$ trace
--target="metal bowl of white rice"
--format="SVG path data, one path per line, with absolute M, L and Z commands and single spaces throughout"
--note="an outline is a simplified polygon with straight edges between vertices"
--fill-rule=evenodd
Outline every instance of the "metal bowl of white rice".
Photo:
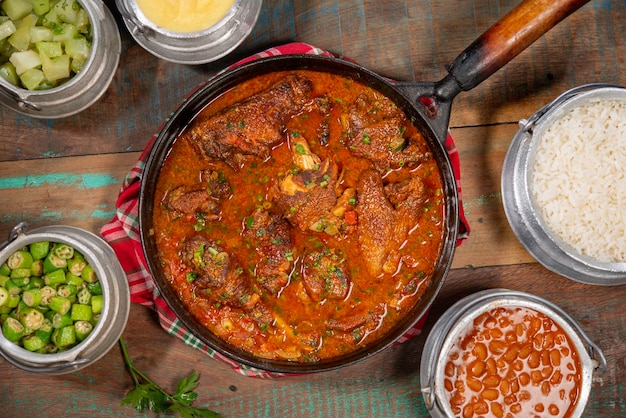
M 545 267 L 561 275 L 583 283 L 599 285 L 626 284 L 626 87 L 605 84 L 593 84 L 578 87 L 566 92 L 527 119 L 519 121 L 520 129 L 514 137 L 505 158 L 502 174 L 502 195 L 505 212 L 513 231 L 523 246 Z

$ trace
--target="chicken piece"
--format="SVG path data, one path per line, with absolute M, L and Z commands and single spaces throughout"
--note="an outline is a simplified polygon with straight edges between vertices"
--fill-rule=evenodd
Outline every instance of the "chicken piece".
M 357 236 L 363 259 L 370 273 L 377 276 L 383 273 L 392 273 L 397 270 L 400 260 L 399 250 L 409 233 L 416 225 L 427 197 L 424 193 L 425 189 L 419 178 L 412 178 L 399 183 L 394 183 L 384 186 L 379 172 L 375 170 L 367 170 L 361 174 L 357 184 L 358 202 L 355 209 L 358 215 L 358 223 Z
M 166 200 L 166 204 L 169 208 L 181 213 L 188 215 L 192 215 L 203 214 L 205 220 L 213 220 L 218 218 L 220 210 L 219 203 L 220 199 L 229 197 L 232 193 L 230 185 L 220 172 L 215 171 L 205 170 L 200 173 L 200 180 L 201 184 L 194 186 L 181 186 L 169 192 Z
M 218 202 L 212 198 L 209 192 L 205 189 L 195 190 L 190 190 L 185 186 L 181 186 L 171 191 L 168 195 L 167 206 L 176 211 L 188 215 L 204 214 L 206 220 L 213 220 L 218 219 L 220 210 Z
M 273 190 L 270 197 L 278 210 L 288 219 L 291 224 L 303 231 L 325 232 L 331 235 L 339 233 L 341 229 L 342 218 L 336 216 L 331 212 L 337 203 L 337 196 L 335 188 L 338 176 L 338 166 L 326 159 L 318 170 L 306 171 L 288 175 L 279 182 L 278 188 Z
M 292 75 L 277 83 L 267 90 L 253 96 L 214 115 L 195 121 L 190 128 L 186 136 L 204 157 L 223 161 L 236 171 L 240 169 L 242 164 L 251 156 L 266 159 L 269 155 L 271 148 L 282 140 L 284 136 L 284 127 L 290 117 L 298 113 L 311 98 L 312 86 L 310 80 Z
M 265 211 L 256 211 L 252 216 L 246 219 L 246 226 L 243 235 L 255 245 L 256 250 L 253 262 L 255 266 L 255 276 L 260 285 L 274 295 L 278 294 L 282 288 L 289 283 L 290 274 L 293 268 L 295 257 L 292 243 L 290 226 L 282 216 L 271 214 Z
M 405 132 L 408 121 L 404 113 L 391 102 L 385 101 L 372 103 L 368 97 L 362 96 L 357 99 L 346 120 L 345 127 L 349 134 L 345 140 L 345 145 L 356 156 L 366 158 L 373 162 L 375 168 L 382 172 L 391 169 L 396 169 L 402 167 L 413 167 L 424 161 L 429 155 L 416 143 L 415 138 L 405 137 Z
M 305 256 L 303 260 L 301 269 L 303 282 L 308 294 L 313 300 L 318 301 L 329 299 L 342 300 L 347 296 L 350 284 L 350 279 L 345 270 L 345 258 L 339 250 L 325 248 L 312 251 Z
M 213 302 L 250 312 L 250 317 L 261 327 L 274 322 L 274 316 L 268 306 L 262 301 L 259 293 L 255 288 L 251 278 L 225 250 L 217 243 L 201 236 L 194 236 L 185 243 L 182 257 L 189 270 L 187 274 L 187 280 L 192 281 L 198 290 L 195 294 Z

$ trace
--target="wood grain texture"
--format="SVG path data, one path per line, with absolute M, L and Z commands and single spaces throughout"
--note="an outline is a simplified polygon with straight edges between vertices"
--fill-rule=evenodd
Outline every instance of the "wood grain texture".
M 200 382 L 198 404 L 215 409 L 227 417 L 428 417 L 420 394 L 419 367 L 425 338 L 421 336 L 391 348 L 356 365 L 324 373 L 267 380 L 240 376 L 222 363 L 207 357 L 160 330 L 153 313 L 146 308 L 133 305 L 130 320 L 123 337 L 134 363 L 165 387 L 174 389 L 177 380 L 194 370 L 200 372 Z M 425 331 L 425 336 L 442 313 L 456 301 L 476 291 L 489 288 L 511 288 L 536 294 L 559 305 L 581 323 L 589 337 L 600 346 L 607 358 L 609 366 L 605 373 L 595 377 L 585 417 L 623 417 L 626 407 L 623 377 L 626 365 L 626 345 L 617 343 L 626 341 L 626 327 L 623 304 L 626 293 L 626 286 L 618 287 L 611 290 L 577 284 L 553 274 L 536 265 L 512 266 L 453 270 L 442 290 L 440 300 L 430 312 Z M 23 372 L 5 364 L 0 364 L 0 374 L 4 382 L 14 381 L 20 384 L 0 386 L 0 396 L 4 401 L 3 416 L 75 417 L 80 416 L 132 416 L 132 410 L 118 404 L 132 385 L 132 381 L 124 368 L 120 352 L 117 346 L 99 362 L 81 371 L 66 376 L 39 376 Z M 585 298 L 571 298 L 576 294 L 584 294 Z M 29 391 L 22 388 L 37 388 Z
M 152 136 L 178 104 L 199 84 L 239 59 L 270 46 L 295 41 L 307 42 L 347 57 L 383 75 L 397 80 L 438 81 L 457 55 L 520 1 L 516 0 L 348 0 L 265 0 L 254 32 L 234 53 L 213 63 L 197 66 L 174 64 L 157 59 L 136 44 L 123 25 L 113 0 L 104 0 L 116 16 L 122 39 L 121 63 L 103 99 L 82 113 L 65 119 L 43 121 L 22 116 L 0 107 L 0 242 L 19 221 L 27 221 L 32 227 L 54 224 L 76 225 L 96 233 L 113 216 L 115 201 L 124 178 Z M 536 263 L 520 245 L 508 225 L 502 206 L 500 174 L 504 157 L 521 119 L 526 118 L 565 90 L 585 83 L 604 82 L 626 85 L 626 3 L 622 0 L 594 0 L 558 25 L 485 82 L 454 100 L 450 127 L 461 157 L 463 203 L 472 229 L 471 238 L 457 250 L 450 273 L 428 319 L 425 336 L 441 314 L 457 300 L 478 290 L 501 287 L 530 292 L 552 301 L 571 314 L 606 355 L 609 367 L 603 375 L 595 377 L 585 417 L 626 417 L 626 286 L 607 288 L 580 284 L 551 273 Z M 172 390 L 177 380 L 195 369 L 201 373 L 199 404 L 216 409 L 226 417 L 428 417 L 420 392 L 419 367 L 425 337 L 421 336 L 389 349 L 357 365 L 321 374 L 268 380 L 245 377 L 161 331 L 153 311 L 134 305 L 124 336 L 136 364 Z M 82 371 L 67 376 L 36 376 L 0 362 L 0 416 L 133 416 L 133 410 L 118 404 L 132 383 L 125 369 L 117 346 L 104 359 Z

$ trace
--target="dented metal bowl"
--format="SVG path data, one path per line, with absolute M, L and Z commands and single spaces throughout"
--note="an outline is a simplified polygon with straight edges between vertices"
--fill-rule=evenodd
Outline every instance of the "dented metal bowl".
M 626 283 L 626 263 L 612 262 L 603 262 L 581 254 L 558 237 L 548 228 L 531 193 L 532 182 L 531 175 L 536 155 L 537 145 L 546 129 L 568 111 L 591 101 L 606 100 L 615 100 L 626 101 L 626 87 L 604 84 L 593 84 L 578 87 L 566 92 L 525 120 L 520 120 L 520 128 L 513 138 L 504 161 L 502 172 L 502 196 L 505 212 L 511 227 L 520 242 L 543 266 L 556 273 L 582 283 L 600 285 L 617 285 Z
M 7 241 L 0 244 L 0 263 L 6 261 L 13 252 L 26 245 L 41 241 L 61 242 L 72 246 L 83 254 L 95 271 L 101 283 L 103 295 L 103 307 L 101 317 L 91 333 L 86 339 L 67 351 L 50 354 L 41 354 L 29 351 L 9 341 L 0 332 L 0 355 L 8 362 L 21 369 L 36 373 L 57 375 L 69 373 L 82 369 L 98 361 L 116 344 L 126 325 L 130 309 L 130 293 L 124 272 L 115 254 L 109 245 L 98 236 L 79 228 L 68 226 L 49 226 L 27 231 L 27 223 L 21 223 L 13 228 Z
M 606 360 L 600 348 L 591 341 L 573 318 L 556 305 L 540 297 L 522 292 L 504 289 L 491 289 L 472 294 L 457 302 L 444 313 L 436 323 L 427 338 L 422 355 L 420 381 L 426 407 L 434 418 L 443 418 L 455 416 L 447 399 L 444 383 L 446 362 L 452 347 L 467 330 L 472 328 L 474 319 L 480 315 L 499 307 L 523 307 L 544 314 L 563 330 L 578 353 L 581 369 L 581 382 L 579 396 L 570 418 L 582 417 L 591 390 L 592 376 L 595 372 L 602 373 L 606 368 Z

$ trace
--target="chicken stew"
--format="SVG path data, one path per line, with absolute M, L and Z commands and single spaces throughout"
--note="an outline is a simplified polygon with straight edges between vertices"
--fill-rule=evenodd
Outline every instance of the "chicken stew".
M 344 355 L 373 343 L 386 334 L 419 301 L 433 275 L 443 243 L 445 202 L 441 173 L 426 141 L 408 117 L 388 98 L 356 80 L 340 75 L 308 70 L 270 72 L 243 82 L 209 104 L 190 124 L 173 145 L 161 169 L 156 187 L 152 228 L 162 268 L 169 283 L 193 317 L 221 339 L 260 358 L 298 362 L 312 362 Z

